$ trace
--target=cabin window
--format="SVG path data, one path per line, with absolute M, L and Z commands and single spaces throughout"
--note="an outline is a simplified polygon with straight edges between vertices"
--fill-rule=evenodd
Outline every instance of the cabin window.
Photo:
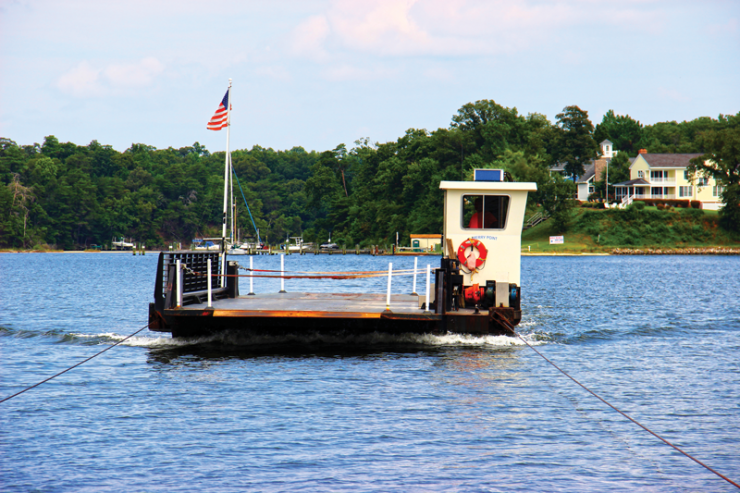
M 507 216 L 509 205 L 509 196 L 495 195 L 464 195 L 462 198 L 462 229 L 505 229 Z

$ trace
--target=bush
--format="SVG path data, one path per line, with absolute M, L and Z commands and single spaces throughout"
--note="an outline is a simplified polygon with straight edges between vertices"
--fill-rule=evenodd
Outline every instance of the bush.
M 690 200 L 690 204 L 693 209 L 701 209 L 701 202 L 692 200 L 691 202 Z
M 700 202 L 679 199 L 635 199 L 635 203 L 640 202 L 644 203 L 650 206 L 656 206 L 656 208 L 658 204 L 664 205 L 664 209 L 666 206 L 675 207 L 681 207 L 686 208 L 690 206 L 696 208 L 700 208 Z M 696 202 L 699 206 L 694 206 L 694 202 Z
M 700 209 L 695 209 L 685 209 L 681 211 L 681 216 L 691 220 L 701 220 L 704 215 L 704 211 Z
M 644 210 L 644 209 L 646 206 L 645 202 L 641 201 L 636 201 L 632 203 L 630 207 L 634 208 L 637 210 Z

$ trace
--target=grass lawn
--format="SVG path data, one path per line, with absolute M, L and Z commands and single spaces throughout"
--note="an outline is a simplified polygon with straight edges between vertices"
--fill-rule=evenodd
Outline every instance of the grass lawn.
M 735 237 L 718 227 L 719 211 L 705 211 L 697 218 L 687 217 L 680 208 L 662 211 L 653 206 L 649 206 L 640 211 L 635 211 L 631 214 L 621 210 L 614 210 L 579 208 L 574 209 L 571 224 L 567 231 L 556 230 L 551 219 L 522 232 L 522 253 L 543 254 L 606 254 L 617 248 L 700 248 L 721 247 L 740 248 L 740 238 Z M 564 236 L 564 243 L 551 245 L 549 241 L 551 236 Z

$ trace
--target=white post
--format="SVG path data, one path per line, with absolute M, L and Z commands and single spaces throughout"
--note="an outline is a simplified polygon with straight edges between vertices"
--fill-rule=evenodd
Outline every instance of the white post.
M 418 257 L 415 257 L 414 262 L 414 269 L 413 282 L 412 295 L 417 295 L 416 288 L 417 271 Z
M 285 293 L 284 278 L 284 254 L 280 254 L 281 260 L 281 288 L 280 293 Z
M 387 288 L 387 303 L 386 310 L 390 310 L 391 289 L 392 267 L 392 263 L 389 263 L 388 275 Z
M 212 274 L 211 267 L 212 267 L 210 257 L 207 260 L 207 307 L 212 309 Z
M 254 257 L 250 256 L 250 289 L 248 295 L 253 295 L 255 294 L 253 290 L 253 258 Z
M 429 312 L 430 310 L 429 304 L 430 302 L 430 266 L 428 263 L 427 267 L 426 288 L 426 303 L 425 308 L 426 306 L 425 312 Z
M 182 293 L 181 276 L 181 263 L 180 259 L 177 259 L 176 262 L 176 307 L 181 308 Z

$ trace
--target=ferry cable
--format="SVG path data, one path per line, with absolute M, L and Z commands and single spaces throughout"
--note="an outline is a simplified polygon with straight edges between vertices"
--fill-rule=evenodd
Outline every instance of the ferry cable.
M 505 329 L 518 338 L 531 349 L 551 365 L 582 388 L 602 402 L 629 420 L 674 449 L 695 462 L 739 489 L 740 485 L 727 477 L 723 475 L 687 453 L 634 419 L 595 393 L 559 367 L 531 345 L 518 333 L 505 317 L 498 315 L 495 320 L 502 325 Z
M 21 394 L 53 379 L 87 362 L 112 348 L 117 346 L 139 333 L 145 329 L 150 325 L 148 324 L 123 339 L 82 361 L 44 380 L 22 390 L 14 394 L 0 400 L 0 404 L 13 398 Z
M 531 345 L 518 333 L 509 325 L 507 328 L 531 349 L 564 375 L 570 379 L 586 391 L 630 421 L 643 429 L 663 442 L 682 454 L 739 489 L 740 485 L 692 456 L 651 430 L 614 406 L 582 384 L 572 376 L 567 373 L 546 357 Z

